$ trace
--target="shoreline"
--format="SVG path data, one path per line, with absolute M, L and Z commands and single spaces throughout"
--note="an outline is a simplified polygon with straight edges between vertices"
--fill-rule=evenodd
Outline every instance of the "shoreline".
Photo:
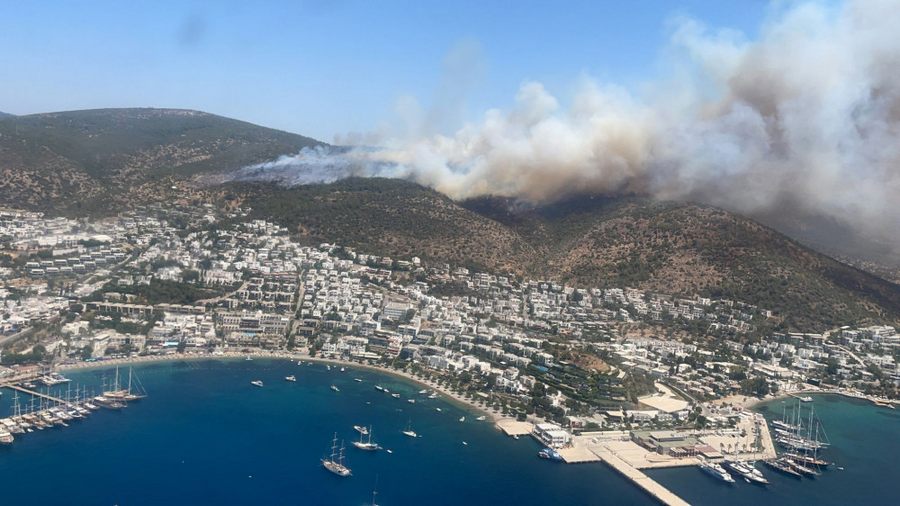
M 760 405 L 790 398 L 796 399 L 802 395 L 834 395 L 850 399 L 869 402 L 877 407 L 884 407 L 890 409 L 896 409 L 897 400 L 880 400 L 864 394 L 851 392 L 839 389 L 818 389 L 812 388 L 770 395 L 762 398 L 740 395 L 735 395 L 715 400 L 713 403 L 729 403 L 735 406 L 748 410 L 752 410 Z
M 371 371 L 399 378 L 421 386 L 427 387 L 439 393 L 448 400 L 485 416 L 486 420 L 496 425 L 499 421 L 510 418 L 496 412 L 458 394 L 427 380 L 416 377 L 409 373 L 379 366 L 332 358 L 314 357 L 300 353 L 278 352 L 257 352 L 248 353 L 232 352 L 226 352 L 219 354 L 208 354 L 182 353 L 113 359 L 94 362 L 81 362 L 56 366 L 54 369 L 58 371 L 72 371 L 102 369 L 124 365 L 161 363 L 168 362 L 225 359 L 244 359 L 248 356 L 261 359 L 281 359 L 295 361 L 301 360 L 310 362 L 331 364 Z

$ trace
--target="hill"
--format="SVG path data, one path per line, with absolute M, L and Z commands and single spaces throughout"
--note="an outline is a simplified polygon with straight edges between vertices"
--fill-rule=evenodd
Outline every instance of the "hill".
M 0 203 L 39 209 L 92 211 L 100 201 L 107 207 L 110 199 L 124 201 L 131 199 L 135 191 L 152 194 L 154 185 L 207 172 L 229 171 L 243 166 L 264 161 L 320 143 L 309 138 L 197 111 L 172 109 L 103 109 L 52 113 L 0 118 Z
M 9 117 L 14 117 L 14 115 L 0 111 L 0 118 Z
M 577 286 L 630 286 L 653 291 L 687 295 L 698 294 L 743 300 L 777 312 L 787 329 L 812 331 L 872 318 L 897 321 L 900 316 L 900 290 L 899 286 L 818 253 L 754 221 L 716 208 L 691 204 L 656 202 L 639 198 L 578 197 L 547 206 L 527 206 L 508 199 L 482 198 L 457 203 L 438 193 L 409 182 L 385 179 L 349 179 L 330 184 L 286 188 L 265 184 L 228 185 L 232 197 L 253 207 L 255 215 L 282 223 L 308 242 L 332 241 L 378 254 L 405 257 L 416 255 L 428 261 L 470 266 L 495 272 L 507 272 L 564 281 Z

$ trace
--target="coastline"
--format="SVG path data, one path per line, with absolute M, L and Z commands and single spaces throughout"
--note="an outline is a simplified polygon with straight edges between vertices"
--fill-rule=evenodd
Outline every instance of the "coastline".
M 332 358 L 314 357 L 301 353 L 275 352 L 265 352 L 257 351 L 248 353 L 234 352 L 226 352 L 214 354 L 204 353 L 182 353 L 122 358 L 93 362 L 81 362 L 56 366 L 57 371 L 67 371 L 101 369 L 125 365 L 159 363 L 181 361 L 213 360 L 218 359 L 243 359 L 248 356 L 263 359 L 281 359 L 294 361 L 301 360 L 311 362 L 332 364 L 346 367 L 372 371 L 400 378 L 415 384 L 430 388 L 444 396 L 445 398 L 479 414 L 495 425 L 502 420 L 509 419 L 485 406 L 478 405 L 474 400 L 468 399 L 448 389 L 428 380 L 414 376 L 409 373 L 379 366 Z
M 827 389 L 807 388 L 799 390 L 769 395 L 761 398 L 742 395 L 734 395 L 719 399 L 712 402 L 722 404 L 729 403 L 734 406 L 749 410 L 753 410 L 756 407 L 762 404 L 790 398 L 797 398 L 802 395 L 835 395 L 851 399 L 863 401 L 867 401 L 878 407 L 884 407 L 890 409 L 895 409 L 899 401 L 886 400 L 882 400 L 860 393 L 838 389 Z

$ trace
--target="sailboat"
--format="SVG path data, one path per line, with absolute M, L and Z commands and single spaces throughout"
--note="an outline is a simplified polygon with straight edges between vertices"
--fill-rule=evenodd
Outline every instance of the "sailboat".
M 360 440 L 356 442 L 353 442 L 353 445 L 359 449 L 369 451 L 376 451 L 382 448 L 378 444 L 372 442 L 372 431 L 371 427 L 364 433 L 360 431 Z M 364 435 L 367 436 L 367 440 L 364 443 L 363 439 Z
M 104 392 L 103 396 L 109 399 L 120 401 L 134 401 L 145 398 L 146 394 L 139 380 L 133 371 L 133 368 L 129 368 L 128 382 L 127 389 L 120 387 L 119 380 L 119 370 L 117 366 L 116 371 L 115 382 L 112 390 Z M 137 384 L 138 388 L 136 390 L 134 385 Z
M 330 457 L 321 459 L 324 468 L 336 475 L 343 477 L 351 476 L 351 470 L 344 463 L 344 448 L 342 444 L 338 450 L 336 433 L 335 432 Z
M 415 438 L 418 437 L 418 436 L 416 432 L 412 430 L 411 425 L 411 420 L 410 420 L 406 429 L 402 431 L 403 434 L 409 437 Z

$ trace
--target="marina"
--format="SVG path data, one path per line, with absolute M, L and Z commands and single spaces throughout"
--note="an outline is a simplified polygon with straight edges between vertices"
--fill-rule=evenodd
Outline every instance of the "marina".
M 71 380 L 57 373 L 43 375 L 17 377 L 0 384 L 0 388 L 5 388 L 14 391 L 11 416 L 0 419 L 0 444 L 11 445 L 16 441 L 16 435 L 23 435 L 55 427 L 69 427 L 72 422 L 84 419 L 101 408 L 120 409 L 127 407 L 127 403 L 146 398 L 146 393 L 142 387 L 136 388 L 139 383 L 130 368 L 127 388 L 120 385 L 118 368 L 115 369 L 115 378 L 108 386 L 104 383 L 100 395 L 94 395 L 85 388 L 76 386 L 73 392 L 70 384 Z M 64 390 L 51 392 L 51 387 L 64 384 L 68 387 Z M 35 386 L 34 379 L 46 385 L 46 390 L 42 391 Z

